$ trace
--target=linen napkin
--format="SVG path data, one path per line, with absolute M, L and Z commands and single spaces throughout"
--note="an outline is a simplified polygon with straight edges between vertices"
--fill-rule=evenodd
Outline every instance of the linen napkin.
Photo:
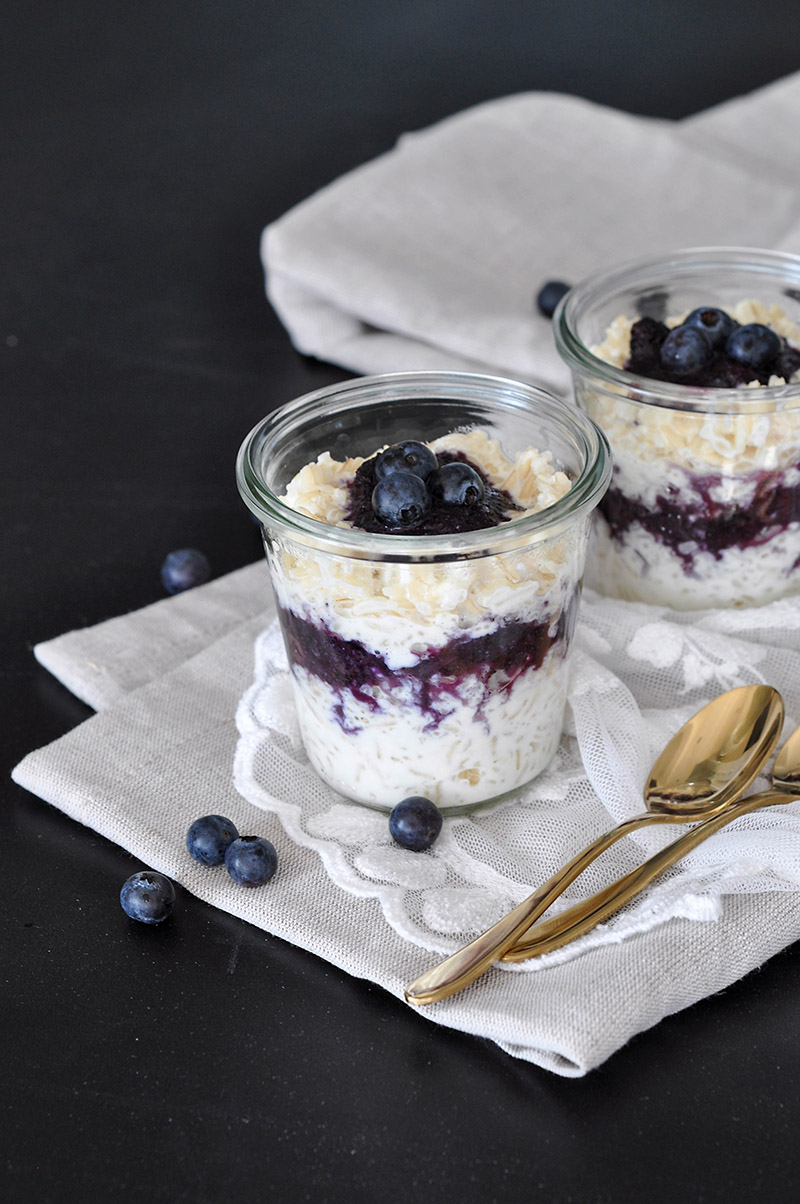
M 417 975 L 529 892 L 531 863 L 543 879 L 615 819 L 641 811 L 642 765 L 699 705 L 727 686 L 768 679 L 784 693 L 792 725 L 800 712 L 800 604 L 790 600 L 753 611 L 679 615 L 651 607 L 610 601 L 586 591 L 574 659 L 567 730 L 553 768 L 517 802 L 447 821 L 435 849 L 419 856 L 391 845 L 385 818 L 331 796 L 310 771 L 294 738 L 280 679 L 286 674 L 264 564 L 257 564 L 194 591 L 36 647 L 36 656 L 68 686 L 99 709 L 97 715 L 52 744 L 29 755 L 14 771 L 15 781 L 124 847 L 198 896 L 387 989 L 398 998 Z M 493 1040 L 510 1053 L 565 1076 L 581 1076 L 660 1018 L 728 985 L 800 936 L 800 816 L 792 803 L 741 820 L 706 843 L 627 913 L 569 947 L 517 967 L 497 967 L 461 994 L 421 1011 L 427 1019 Z M 193 818 L 211 812 L 229 814 L 240 827 L 272 838 L 279 852 L 279 871 L 266 888 L 245 892 L 224 874 L 199 867 L 185 851 L 185 834 Z M 572 895 L 578 898 L 629 869 L 676 832 L 672 827 L 618 845 L 613 862 L 593 871 Z
M 298 350 L 361 373 L 423 369 L 479 370 L 529 380 L 563 394 L 568 390 L 568 373 L 555 351 L 549 321 L 536 312 L 533 299 L 541 284 L 552 278 L 574 283 L 597 267 L 688 246 L 745 245 L 800 250 L 797 190 L 800 183 L 800 78 L 800 73 L 680 123 L 636 117 L 569 96 L 533 92 L 492 100 L 400 139 L 395 149 L 325 187 L 265 229 L 261 246 L 268 295 Z

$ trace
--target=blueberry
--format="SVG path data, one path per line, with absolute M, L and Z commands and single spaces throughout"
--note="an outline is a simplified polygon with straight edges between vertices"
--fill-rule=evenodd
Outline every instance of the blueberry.
M 430 497 L 427 486 L 420 477 L 408 471 L 397 471 L 378 481 L 372 493 L 372 507 L 374 512 L 381 521 L 392 527 L 409 527 L 418 524 L 430 510 Z
M 536 296 L 536 305 L 540 313 L 547 318 L 551 318 L 563 296 L 569 291 L 571 286 L 561 281 L 553 280 L 545 283 Z
M 209 867 L 221 865 L 224 861 L 226 849 L 239 835 L 237 828 L 229 818 L 218 815 L 208 815 L 193 822 L 188 831 L 186 841 L 187 848 L 191 856 L 203 865 Z
M 120 892 L 120 902 L 124 911 L 131 919 L 147 924 L 157 924 L 163 922 L 172 912 L 176 897 L 175 889 L 171 881 L 163 875 L 154 871 L 144 870 L 133 874 L 123 885 Z
M 722 347 L 729 336 L 736 329 L 737 323 L 724 311 L 715 307 L 702 307 L 694 310 L 684 319 L 683 326 L 699 329 L 705 333 L 714 349 Z
M 277 868 L 277 853 L 271 842 L 265 838 L 256 836 L 237 837 L 227 848 L 224 858 L 225 866 L 232 879 L 241 885 L 248 887 L 257 887 L 269 881 L 273 876 Z
M 405 441 L 391 446 L 377 456 L 375 462 L 375 472 L 377 480 L 381 480 L 399 471 L 410 472 L 424 480 L 437 468 L 437 460 L 435 455 L 425 444 L 415 441 Z
M 470 466 L 461 462 L 455 461 L 441 466 L 431 478 L 430 485 L 432 494 L 445 502 L 460 505 L 476 505 L 483 501 L 485 494 L 484 484 L 477 472 Z
M 442 828 L 442 814 L 432 801 L 422 796 L 410 796 L 396 805 L 391 812 L 389 818 L 389 826 L 390 834 L 396 843 L 411 851 L 424 851 L 431 847 L 437 838 Z
M 700 330 L 695 327 L 681 325 L 670 331 L 661 346 L 660 357 L 662 366 L 671 376 L 680 377 L 689 376 L 697 372 L 708 364 L 714 356 L 709 338 Z
M 781 341 L 778 335 L 768 327 L 759 323 L 751 323 L 742 326 L 732 332 L 727 340 L 725 348 L 727 355 L 739 363 L 754 369 L 758 369 L 766 365 L 781 353 Z
M 211 567 L 207 557 L 201 552 L 192 548 L 185 548 L 168 553 L 161 567 L 161 581 L 168 594 L 176 594 L 210 581 Z

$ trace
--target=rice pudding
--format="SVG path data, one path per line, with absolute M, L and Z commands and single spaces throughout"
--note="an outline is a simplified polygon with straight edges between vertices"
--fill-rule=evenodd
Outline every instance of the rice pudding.
M 642 283 L 633 267 L 627 294 L 616 297 L 630 306 L 599 325 L 588 321 L 587 282 L 582 319 L 584 347 L 578 351 L 575 341 L 577 308 L 569 318 L 562 308 L 558 347 L 572 368 L 576 401 L 607 433 L 615 460 L 611 484 L 597 512 L 586 581 L 608 595 L 681 609 L 760 605 L 800 590 L 800 310 L 796 297 L 767 280 L 762 298 L 732 298 L 724 291 L 725 253 L 685 253 L 672 264 L 648 265 L 652 279 L 662 281 L 664 292 L 634 295 Z M 702 263 L 693 264 L 693 255 L 708 267 L 708 302 L 703 303 Z M 691 267 L 695 273 L 688 283 L 680 275 Z M 593 304 L 600 315 L 600 282 Z M 615 290 L 608 287 L 606 314 Z
M 556 750 L 562 730 L 571 639 L 576 620 L 591 514 L 609 481 L 608 443 L 593 422 L 575 408 L 528 384 L 478 375 L 434 372 L 360 378 L 307 396 L 264 419 L 243 443 L 236 468 L 240 492 L 261 523 L 304 745 L 317 774 L 345 797 L 388 811 L 408 795 L 425 795 L 446 811 L 466 810 L 504 796 L 542 773 Z
M 604 395 L 592 400 L 590 412 L 609 437 L 615 459 L 611 485 L 599 507 L 592 563 L 592 581 L 602 592 L 677 608 L 760 604 L 784 595 L 794 575 L 800 586 L 800 427 L 796 411 L 743 414 L 696 413 L 658 408 L 634 411 L 626 399 Z M 762 381 L 754 374 L 737 386 L 748 390 L 779 386 L 798 380 L 800 330 L 782 310 L 749 299 L 725 311 L 740 325 L 760 324 L 782 335 L 781 354 L 795 370 L 782 375 L 770 371 Z M 611 325 L 603 343 L 591 349 L 596 356 L 638 374 L 637 363 L 631 363 L 631 334 L 641 324 L 622 316 Z M 678 329 L 684 315 L 666 319 L 664 329 Z
M 575 619 L 583 560 L 583 541 L 568 534 L 553 545 L 458 562 L 395 564 L 320 558 L 277 547 L 272 561 L 273 581 L 292 672 L 300 724 L 309 757 L 325 780 L 360 801 L 378 804 L 420 792 L 442 807 L 498 796 L 535 777 L 550 760 L 558 743 L 567 682 L 567 652 Z M 482 528 L 540 512 L 566 495 L 572 483 L 564 472 L 554 468 L 549 454 L 528 448 L 511 461 L 483 430 L 446 435 L 427 445 L 440 463 L 465 463 L 478 471 L 487 485 Z M 291 480 L 283 500 L 299 513 L 348 530 L 372 524 L 364 511 L 364 482 L 372 483 L 377 456 L 336 461 L 326 452 Z M 426 533 L 458 530 L 464 516 L 433 504 Z

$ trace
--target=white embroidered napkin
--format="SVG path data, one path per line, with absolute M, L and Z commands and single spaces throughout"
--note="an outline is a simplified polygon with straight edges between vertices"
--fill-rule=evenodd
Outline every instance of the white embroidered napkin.
M 800 74 L 679 123 L 636 117 L 568 96 L 532 92 L 490 101 L 401 139 L 395 149 L 327 186 L 265 229 L 261 244 L 268 296 L 300 351 L 363 373 L 424 369 L 482 370 L 532 381 L 566 393 L 569 375 L 555 352 L 549 321 L 536 313 L 532 298 L 546 279 L 576 281 L 598 266 L 688 246 L 728 244 L 800 250 L 797 191 L 800 180 L 800 78 Z
M 97 715 L 49 746 L 31 754 L 14 770 L 15 781 L 121 845 L 206 900 L 389 990 L 397 996 L 427 966 L 495 917 L 612 821 L 641 810 L 642 775 L 652 754 L 690 713 L 724 687 L 765 678 L 783 690 L 791 715 L 800 715 L 800 605 L 791 601 L 752 611 L 688 616 L 586 596 L 573 675 L 570 724 L 553 768 L 515 805 L 503 805 L 472 818 L 450 818 L 434 850 L 420 856 L 393 847 L 384 818 L 342 802 L 311 775 L 295 737 L 280 643 L 276 640 L 265 565 L 258 564 L 197 590 L 37 647 L 36 654 L 62 681 L 101 708 Z M 660 1018 L 726 986 L 800 936 L 800 816 L 791 804 L 743 820 L 706 843 L 628 913 L 569 948 L 517 967 L 498 967 L 466 991 L 422 1012 L 430 1020 L 492 1039 L 512 1054 L 566 1076 L 582 1075 Z M 270 836 L 280 853 L 280 871 L 266 888 L 243 892 L 222 872 L 204 870 L 185 853 L 185 834 L 193 818 L 212 811 L 229 814 L 241 827 Z M 613 859 L 581 879 L 571 893 L 578 897 L 627 869 L 679 830 L 672 827 L 617 846 Z M 146 657 L 156 638 L 166 671 Z

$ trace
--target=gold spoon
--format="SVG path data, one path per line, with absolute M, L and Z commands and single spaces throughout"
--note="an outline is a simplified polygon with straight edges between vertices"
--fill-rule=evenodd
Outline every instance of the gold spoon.
M 598 925 L 643 891 L 653 880 L 708 837 L 743 814 L 777 804 L 787 804 L 800 798 L 800 726 L 787 740 L 777 757 L 772 772 L 772 789 L 735 803 L 718 816 L 701 823 L 636 869 L 606 888 L 557 916 L 534 925 L 503 956 L 502 960 L 517 962 L 549 952 L 570 942 Z
M 771 686 L 755 685 L 731 690 L 709 703 L 683 726 L 654 764 L 645 793 L 647 811 L 625 821 L 596 840 L 518 906 L 473 941 L 418 978 L 404 991 L 407 1002 L 418 1005 L 439 1001 L 468 985 L 499 959 L 591 862 L 618 840 L 637 829 L 658 822 L 690 822 L 718 814 L 749 787 L 775 746 L 785 714 L 781 697 Z

